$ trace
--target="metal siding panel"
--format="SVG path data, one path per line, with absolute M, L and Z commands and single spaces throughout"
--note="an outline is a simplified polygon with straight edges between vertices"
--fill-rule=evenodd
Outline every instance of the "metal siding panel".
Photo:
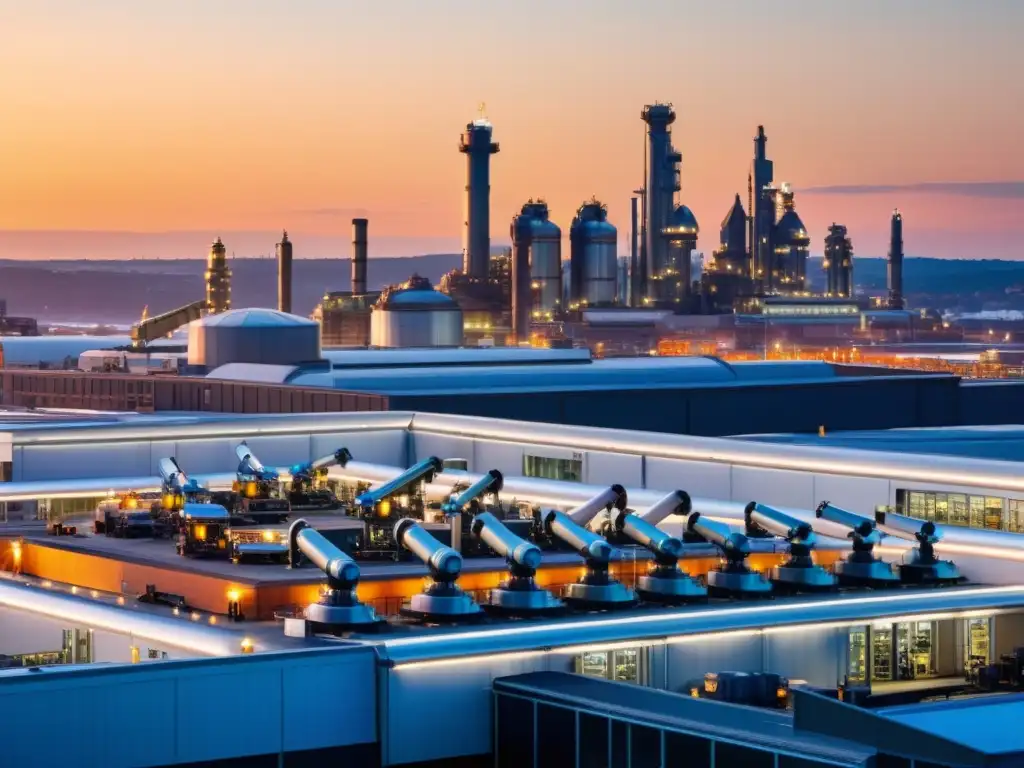
M 476 467 L 473 462 L 474 454 L 474 440 L 470 438 L 448 435 L 423 434 L 413 431 L 412 436 L 413 453 L 412 460 L 419 461 L 431 456 L 437 456 L 443 459 L 454 458 L 462 458 L 467 460 L 470 471 L 485 472 L 493 467 Z
M 283 694 L 284 750 L 293 751 L 314 749 L 376 741 L 376 707 L 369 704 L 368 699 L 376 689 L 374 658 L 370 653 L 339 654 L 330 659 L 323 657 L 303 663 L 297 659 L 284 665 Z M 363 691 L 367 696 L 339 696 L 339 691 Z
M 683 489 L 693 496 L 708 498 L 731 499 L 731 466 L 726 464 L 647 457 L 646 462 L 646 487 L 661 490 Z
M 629 487 L 643 487 L 643 460 L 641 456 L 610 453 L 606 452 L 587 451 L 586 456 L 584 482 L 591 484 L 602 485 L 616 483 Z
M 100 452 L 94 445 L 84 444 L 67 446 L 53 445 L 29 445 L 24 447 L 21 459 L 22 479 L 26 481 L 41 480 L 68 480 L 101 477 L 123 477 L 146 476 L 150 474 L 149 450 L 140 450 L 141 442 L 106 444 Z
M 732 500 L 742 502 L 758 501 L 766 504 L 804 509 L 814 509 L 814 476 L 808 473 L 792 471 L 734 466 L 732 470 Z
M 668 670 L 668 691 L 685 691 L 691 680 L 702 680 L 706 672 L 731 671 L 758 672 L 762 671 L 762 638 L 759 634 L 728 637 L 712 637 L 666 646 Z
M 793 680 L 805 680 L 814 686 L 835 687 L 841 682 L 847 630 L 840 627 L 820 630 L 809 629 L 798 632 L 764 635 L 766 666 L 764 671 L 776 673 Z

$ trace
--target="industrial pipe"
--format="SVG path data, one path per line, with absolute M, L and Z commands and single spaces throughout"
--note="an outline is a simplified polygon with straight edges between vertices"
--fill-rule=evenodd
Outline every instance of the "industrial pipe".
M 433 578 L 443 581 L 454 581 L 461 572 L 463 561 L 461 555 L 453 549 L 443 544 L 424 529 L 412 518 L 401 518 L 394 527 L 395 539 L 399 546 L 403 546 L 422 560 L 428 567 Z
M 286 313 L 292 313 L 292 267 L 293 251 L 292 244 L 285 230 L 280 241 L 276 246 L 276 252 L 278 267 L 278 311 Z
M 943 530 L 932 521 L 921 521 L 900 514 L 879 512 L 876 516 L 878 522 L 886 532 L 898 538 L 917 542 L 917 547 L 904 554 L 903 561 L 900 566 L 900 576 L 902 581 L 915 584 L 928 583 L 956 583 L 963 580 L 956 565 L 950 561 L 941 561 L 937 559 L 934 546 L 943 539 Z
M 277 471 L 268 470 L 259 460 L 250 449 L 245 441 L 236 446 L 236 454 L 240 462 L 238 469 L 238 474 L 250 474 L 263 479 L 276 479 L 278 475 Z
M 494 469 L 486 473 L 458 495 L 442 505 L 442 511 L 447 515 L 453 515 L 461 512 L 469 505 L 488 493 L 492 493 L 496 496 L 501 490 L 503 486 L 503 476 L 498 470 Z
M 397 477 L 365 492 L 357 497 L 355 501 L 356 506 L 364 509 L 373 507 L 381 501 L 391 496 L 401 493 L 411 486 L 420 481 L 430 482 L 434 475 L 443 471 L 443 461 L 437 457 L 431 456 L 416 464 L 403 472 Z
M 863 586 L 882 587 L 891 585 L 899 581 L 899 577 L 894 573 L 891 566 L 876 558 L 873 553 L 874 546 L 880 542 L 882 536 L 873 519 L 834 506 L 827 501 L 823 501 L 816 509 L 815 514 L 817 518 L 827 520 L 850 529 L 848 536 L 852 541 L 852 552 L 846 560 L 836 563 L 835 572 L 842 584 L 853 586 Z
M 305 612 L 306 620 L 316 629 L 334 632 L 347 628 L 367 627 L 382 622 L 372 608 L 361 603 L 357 597 L 356 590 L 360 575 L 360 569 L 353 559 L 329 541 L 304 520 L 300 519 L 293 522 L 288 531 L 289 553 L 289 567 L 298 567 L 300 559 L 300 552 L 327 575 L 327 588 L 316 603 L 308 605 Z
M 542 557 L 539 547 L 515 535 L 490 512 L 481 512 L 474 517 L 472 525 L 472 533 L 505 559 L 511 565 L 531 575 L 540 566 Z
M 815 516 L 848 528 L 857 536 L 866 541 L 870 538 L 872 544 L 880 542 L 881 535 L 877 529 L 875 521 L 868 517 L 839 508 L 824 500 L 816 509 Z
M 569 511 L 567 515 L 575 525 L 584 527 L 603 509 L 609 509 L 614 508 L 621 512 L 625 510 L 628 502 L 626 492 L 623 486 L 615 484 L 578 506 Z
M 797 542 L 808 548 L 812 547 L 815 541 L 815 535 L 811 525 L 763 504 L 751 501 L 745 509 L 745 516 L 748 526 L 754 526 L 772 535 L 780 537 L 791 543 Z
M 289 529 L 289 564 L 293 567 L 297 566 L 300 552 L 327 575 L 329 586 L 336 589 L 352 588 L 359 582 L 360 572 L 358 564 L 350 557 L 313 528 L 302 518 L 292 523 Z
M 565 513 L 555 510 L 548 510 L 544 515 L 545 525 L 549 531 L 570 546 L 590 563 L 606 564 L 610 561 L 613 550 L 612 546 L 603 538 L 581 526 Z
M 669 516 L 676 514 L 686 516 L 691 512 L 692 506 L 690 497 L 684 490 L 675 490 L 665 496 L 654 504 L 640 516 L 645 523 L 656 526 Z
M 686 530 L 709 542 L 720 548 L 729 559 L 744 559 L 750 552 L 750 544 L 748 538 L 743 534 L 734 532 L 725 524 L 707 519 L 698 512 L 692 512 L 687 519 Z
M 412 596 L 408 604 L 400 609 L 400 613 L 408 617 L 423 620 L 450 622 L 477 617 L 482 613 L 480 606 L 461 590 L 455 583 L 462 569 L 463 561 L 459 553 L 440 542 L 411 518 L 402 518 L 396 524 L 393 531 L 397 545 L 412 552 L 428 566 L 432 579 L 423 592 Z
M 613 523 L 614 529 L 618 532 L 651 551 L 656 557 L 674 562 L 683 554 L 683 545 L 681 541 L 658 528 L 640 516 L 623 511 L 614 516 Z
M 875 523 L 881 525 L 883 531 L 888 534 L 907 541 L 920 542 L 922 537 L 926 538 L 932 544 L 937 543 L 943 539 L 944 530 L 932 521 L 925 521 L 894 513 L 877 513 Z

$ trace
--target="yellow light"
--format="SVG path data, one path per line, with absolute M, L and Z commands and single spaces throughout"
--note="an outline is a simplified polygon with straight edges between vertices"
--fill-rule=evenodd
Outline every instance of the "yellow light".
M 241 650 L 243 654 L 253 653 L 254 649 L 253 643 L 250 638 L 244 638 L 241 642 Z
M 125 605 L 125 598 L 122 596 L 118 596 L 117 600 L 117 604 L 121 606 Z
M 173 615 L 177 616 L 180 615 L 180 611 L 179 608 L 176 607 L 172 609 L 172 611 Z
M 236 589 L 230 589 L 227 594 L 228 600 L 231 602 L 238 602 L 240 598 L 240 592 Z
M 140 662 L 140 648 L 134 645 L 130 647 L 131 657 L 131 663 L 136 664 Z
M 776 693 L 778 699 L 782 700 L 787 698 L 788 691 L 785 688 L 779 687 Z
M 212 625 L 217 623 L 217 617 L 211 615 L 209 618 L 209 623 Z
M 193 532 L 195 539 L 200 540 L 205 540 L 207 535 L 207 526 L 204 524 L 198 524 L 194 526 Z
M 77 594 L 78 592 L 78 587 L 76 586 L 72 586 L 70 590 L 73 595 Z
M 381 517 L 388 517 L 390 513 L 391 509 L 391 505 L 390 500 L 385 499 L 380 502 L 378 510 Z
M 45 588 L 49 588 L 52 587 L 52 582 L 48 580 L 44 580 L 41 585 Z
M 132 496 L 128 496 L 125 501 L 125 505 L 127 509 L 132 510 L 137 509 L 138 505 L 138 501 L 136 497 Z
M 196 621 L 197 621 L 201 618 L 201 614 L 199 612 L 193 611 L 190 616 L 191 620 Z
M 90 591 L 92 592 L 90 593 L 93 598 L 97 598 L 99 597 L 99 593 L 96 589 Z
M 275 531 L 267 529 L 262 532 L 262 537 L 263 541 L 269 543 L 273 542 L 277 539 L 277 535 Z
M 249 498 L 255 498 L 257 494 L 257 485 L 255 482 L 251 481 L 246 483 L 245 488 L 245 495 Z

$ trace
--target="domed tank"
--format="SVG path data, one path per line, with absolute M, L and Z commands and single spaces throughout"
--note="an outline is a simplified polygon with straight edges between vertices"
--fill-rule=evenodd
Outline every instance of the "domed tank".
M 435 290 L 429 280 L 414 274 L 406 283 L 386 289 L 371 310 L 371 346 L 388 348 L 433 347 L 457 347 L 463 344 L 463 317 L 461 309 L 452 298 Z
M 806 264 L 809 253 L 810 239 L 805 227 L 799 216 L 793 208 L 790 198 L 787 202 L 787 207 L 774 228 L 773 235 L 775 257 L 774 282 L 777 288 L 786 293 L 800 293 L 806 290 Z
M 546 320 L 560 309 L 562 288 L 561 257 L 562 232 L 559 226 L 549 219 L 549 209 L 544 201 L 523 206 L 523 214 L 530 214 L 530 272 L 535 298 L 535 310 L 541 313 Z
M 232 310 L 204 317 L 191 323 L 188 330 L 188 363 L 212 369 L 230 363 L 251 363 L 277 365 L 297 365 L 321 360 L 320 325 L 313 320 L 283 312 L 259 308 Z
M 663 229 L 662 234 L 667 242 L 665 253 L 666 259 L 664 263 L 656 265 L 649 279 L 649 293 L 659 306 L 670 307 L 684 312 L 691 290 L 691 256 L 697 245 L 699 226 L 694 214 L 686 205 L 679 205 L 674 208 L 669 218 L 668 226 Z
M 614 304 L 616 296 L 617 260 L 617 230 L 607 219 L 607 207 L 602 203 L 593 198 L 578 209 L 570 230 L 570 292 L 572 304 L 582 306 L 605 306 Z

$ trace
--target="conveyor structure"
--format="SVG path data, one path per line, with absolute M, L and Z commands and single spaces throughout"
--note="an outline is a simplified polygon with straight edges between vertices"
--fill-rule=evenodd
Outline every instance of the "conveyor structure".
M 687 515 L 691 512 L 690 496 L 683 491 L 676 490 L 666 496 L 642 514 L 636 514 L 630 509 L 614 509 L 606 526 L 606 537 L 615 540 L 628 539 L 648 549 L 654 555 L 654 563 L 646 574 L 637 579 L 636 591 L 642 601 L 671 605 L 707 600 L 707 589 L 678 568 L 678 561 L 683 552 L 682 540 L 671 536 L 656 526 L 672 514 Z
M 733 531 L 725 524 L 705 518 L 698 512 L 691 512 L 687 519 L 686 528 L 686 536 L 713 544 L 721 551 L 726 561 L 723 567 L 709 571 L 707 576 L 709 594 L 713 596 L 736 597 L 758 597 L 770 595 L 773 586 L 758 573 L 750 569 L 745 562 L 751 551 L 749 540 L 744 534 Z
M 902 561 L 899 566 L 900 581 L 909 584 L 954 584 L 964 580 L 954 562 L 939 560 L 936 556 L 934 547 L 943 537 L 942 529 L 932 521 L 921 521 L 897 513 L 877 512 L 876 522 L 886 534 L 911 542 L 916 542 L 917 546 L 905 553 Z
M 564 611 L 566 606 L 549 592 L 538 587 L 534 578 L 537 569 L 541 563 L 542 555 L 539 547 L 515 535 L 490 512 L 481 512 L 475 516 L 472 522 L 472 533 L 498 554 L 504 557 L 509 567 L 510 578 L 491 591 L 485 608 L 488 612 L 508 616 L 527 616 L 548 615 Z
M 496 507 L 501 503 L 498 496 L 503 486 L 503 476 L 498 470 L 492 469 L 463 491 L 454 495 L 441 506 L 445 515 L 453 515 L 468 512 L 472 514 L 480 511 L 482 499 L 489 494 L 493 497 L 491 506 Z
M 443 461 L 437 457 L 431 456 L 417 463 L 394 478 L 359 495 L 355 500 L 355 505 L 362 514 L 371 514 L 379 509 L 383 502 L 389 502 L 392 497 L 403 495 L 413 495 L 410 491 L 419 491 L 422 484 L 431 482 L 435 475 L 443 471 Z
M 412 596 L 409 604 L 401 609 L 402 615 L 424 621 L 449 623 L 480 617 L 483 613 L 481 608 L 464 592 L 457 586 L 456 582 L 461 572 L 463 560 L 458 552 L 440 542 L 411 518 L 402 518 L 395 524 L 394 537 L 398 545 L 418 556 L 428 566 L 431 581 L 422 593 Z
M 199 300 L 151 318 L 144 314 L 143 318 L 131 328 L 132 346 L 140 349 L 153 340 L 165 337 L 169 335 L 179 328 L 201 317 L 206 306 L 206 300 Z
M 568 545 L 586 561 L 586 573 L 575 583 L 568 585 L 565 597 L 566 602 L 574 608 L 593 609 L 606 609 L 631 607 L 637 603 L 637 594 L 610 576 L 609 566 L 617 550 L 604 538 L 585 527 L 603 510 L 615 510 L 621 514 L 627 508 L 627 493 L 621 485 L 613 485 L 567 513 L 556 510 L 548 510 L 543 513 L 544 524 L 547 531 Z
M 771 579 L 777 589 L 794 592 L 816 592 L 833 590 L 837 585 L 837 578 L 814 563 L 812 554 L 816 539 L 812 524 L 797 519 L 767 505 L 751 501 L 745 508 L 746 534 L 751 537 L 776 536 L 788 541 L 790 558 L 785 562 L 771 569 Z
M 851 539 L 853 551 L 846 559 L 835 564 L 834 571 L 841 585 L 879 588 L 897 584 L 899 579 L 890 566 L 874 556 L 873 549 L 881 540 L 881 534 L 878 530 L 875 521 L 867 517 L 837 507 L 824 500 L 816 509 L 815 516 L 849 529 L 847 536 Z
M 332 466 L 345 467 L 352 458 L 352 453 L 344 446 L 333 453 L 310 462 L 293 466 L 290 471 L 291 478 L 289 486 L 288 499 L 293 508 L 301 507 L 327 509 L 335 508 L 339 502 L 334 493 L 326 486 L 327 473 Z
M 289 567 L 298 567 L 303 556 L 323 571 L 326 576 L 327 584 L 318 601 L 309 605 L 305 610 L 305 620 L 311 624 L 314 631 L 336 634 L 345 630 L 364 629 L 383 623 L 372 608 L 361 603 L 355 591 L 360 578 L 360 569 L 356 562 L 302 519 L 293 521 L 288 531 L 289 553 Z

